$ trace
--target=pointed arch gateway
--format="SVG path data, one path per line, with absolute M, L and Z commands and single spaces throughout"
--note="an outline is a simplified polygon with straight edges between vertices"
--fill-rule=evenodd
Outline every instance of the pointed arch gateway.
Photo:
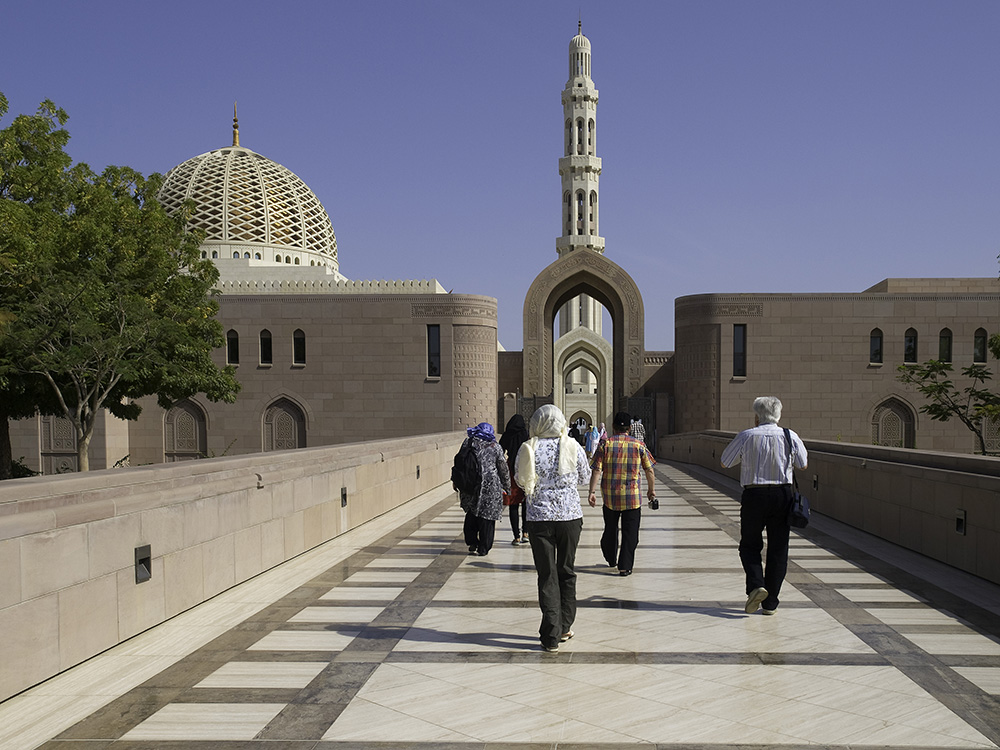
M 613 410 L 621 397 L 634 395 L 640 390 L 644 355 L 644 310 L 641 294 L 637 285 L 627 272 L 602 254 L 587 250 L 577 250 L 564 255 L 542 270 L 529 287 L 523 307 L 523 383 L 525 396 L 548 396 L 554 393 L 555 373 L 553 324 L 557 312 L 563 304 L 577 295 L 586 294 L 600 302 L 611 314 L 613 329 L 611 382 L 614 403 L 608 406 Z

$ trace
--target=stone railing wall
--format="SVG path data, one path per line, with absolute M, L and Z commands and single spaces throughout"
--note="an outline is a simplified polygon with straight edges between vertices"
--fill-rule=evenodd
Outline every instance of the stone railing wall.
M 808 468 L 795 474 L 814 511 L 993 582 L 1000 583 L 1000 458 L 844 443 L 805 440 L 809 456 Z M 739 466 L 724 470 L 720 464 L 720 455 L 735 433 L 709 431 L 665 436 L 658 439 L 657 456 L 662 459 L 695 464 L 739 480 Z
M 450 467 L 464 431 L 382 441 L 8 481 L 0 483 L 0 631 L 4 639 L 0 671 L 0 701 L 7 698 L 221 592 L 450 481 Z M 148 544 L 149 561 L 137 561 Z

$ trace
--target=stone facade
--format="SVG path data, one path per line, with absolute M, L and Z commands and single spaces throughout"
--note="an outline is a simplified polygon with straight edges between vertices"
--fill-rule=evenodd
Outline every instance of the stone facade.
M 678 298 L 675 303 L 676 346 L 675 361 L 675 432 L 742 429 L 750 424 L 752 398 L 766 394 L 777 395 L 784 403 L 783 421 L 804 435 L 819 440 L 886 445 L 968 453 L 976 449 L 972 433 L 956 419 L 946 423 L 932 421 L 918 410 L 926 401 L 914 388 L 898 382 L 898 366 L 904 363 L 904 340 L 910 331 L 916 333 L 916 363 L 939 358 L 941 337 L 949 333 L 957 385 L 964 388 L 958 371 L 973 363 L 976 335 L 993 334 L 1000 319 L 1000 284 L 994 279 L 888 279 L 857 294 L 706 294 Z M 738 374 L 734 341 L 737 326 L 745 326 L 745 375 Z M 883 340 L 881 362 L 871 360 L 871 337 L 879 332 Z M 996 377 L 1000 372 L 996 359 L 979 354 Z M 890 420 L 881 421 L 887 407 Z
M 144 399 L 139 421 L 125 423 L 105 415 L 91 454 L 92 469 L 108 468 L 125 458 L 132 465 L 391 438 L 454 430 L 495 419 L 497 399 L 497 305 L 495 299 L 471 294 L 288 295 L 221 295 L 219 317 L 225 331 L 238 335 L 239 360 L 236 373 L 243 387 L 235 404 L 212 403 L 199 394 L 166 414 L 151 397 Z M 12 433 L 15 457 L 23 456 L 27 465 L 54 473 L 51 456 L 39 439 L 42 418 L 15 423 Z M 430 375 L 428 368 L 428 326 L 438 326 L 440 337 L 440 375 Z M 260 335 L 265 330 L 270 333 L 272 363 L 261 362 Z M 294 362 L 293 339 L 296 330 L 304 334 L 304 363 Z M 230 351 L 225 347 L 214 352 L 217 365 L 225 365 Z M 63 446 L 62 455 L 74 456 L 75 442 L 70 433 L 71 447 Z

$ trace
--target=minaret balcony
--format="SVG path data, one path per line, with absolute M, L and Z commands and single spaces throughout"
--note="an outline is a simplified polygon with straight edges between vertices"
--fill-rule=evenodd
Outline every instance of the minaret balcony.
M 588 171 L 600 174 L 602 167 L 602 160 L 600 157 L 585 155 L 572 155 L 559 158 L 558 166 L 560 175 L 576 171 Z
M 557 251 L 560 255 L 564 252 L 576 249 L 590 249 L 603 254 L 605 247 L 605 239 L 598 235 L 565 235 L 557 239 Z

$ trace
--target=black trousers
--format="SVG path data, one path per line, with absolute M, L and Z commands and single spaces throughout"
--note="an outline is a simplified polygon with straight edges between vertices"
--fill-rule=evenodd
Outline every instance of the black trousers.
M 493 547 L 495 531 L 495 521 L 481 518 L 470 512 L 466 512 L 464 527 L 464 538 L 467 546 L 481 555 L 487 554 Z
M 525 525 L 529 535 L 529 540 L 538 577 L 538 595 L 542 618 L 539 630 L 540 639 L 543 646 L 550 647 L 558 645 L 561 636 L 570 630 L 575 619 L 577 609 L 576 590 L 575 556 L 582 528 L 583 518 L 565 521 L 527 521 Z
M 745 487 L 741 498 L 739 555 L 746 577 L 746 594 L 762 586 L 768 591 L 768 597 L 761 603 L 765 609 L 775 609 L 779 602 L 778 597 L 787 569 L 790 528 L 787 519 L 792 494 L 791 485 L 776 485 Z M 766 530 L 767 540 L 766 564 L 762 564 L 763 534 Z
M 603 512 L 605 526 L 601 539 L 601 547 L 603 555 L 609 566 L 617 566 L 619 570 L 632 570 L 638 541 L 641 516 L 641 508 L 621 511 L 613 510 L 604 505 Z M 621 528 L 621 545 L 619 551 L 618 528 L 620 522 Z
M 526 501 L 523 500 L 515 505 L 509 505 L 509 517 L 514 539 L 517 540 L 521 538 L 521 523 L 526 521 Z M 526 525 L 525 532 L 526 534 Z

